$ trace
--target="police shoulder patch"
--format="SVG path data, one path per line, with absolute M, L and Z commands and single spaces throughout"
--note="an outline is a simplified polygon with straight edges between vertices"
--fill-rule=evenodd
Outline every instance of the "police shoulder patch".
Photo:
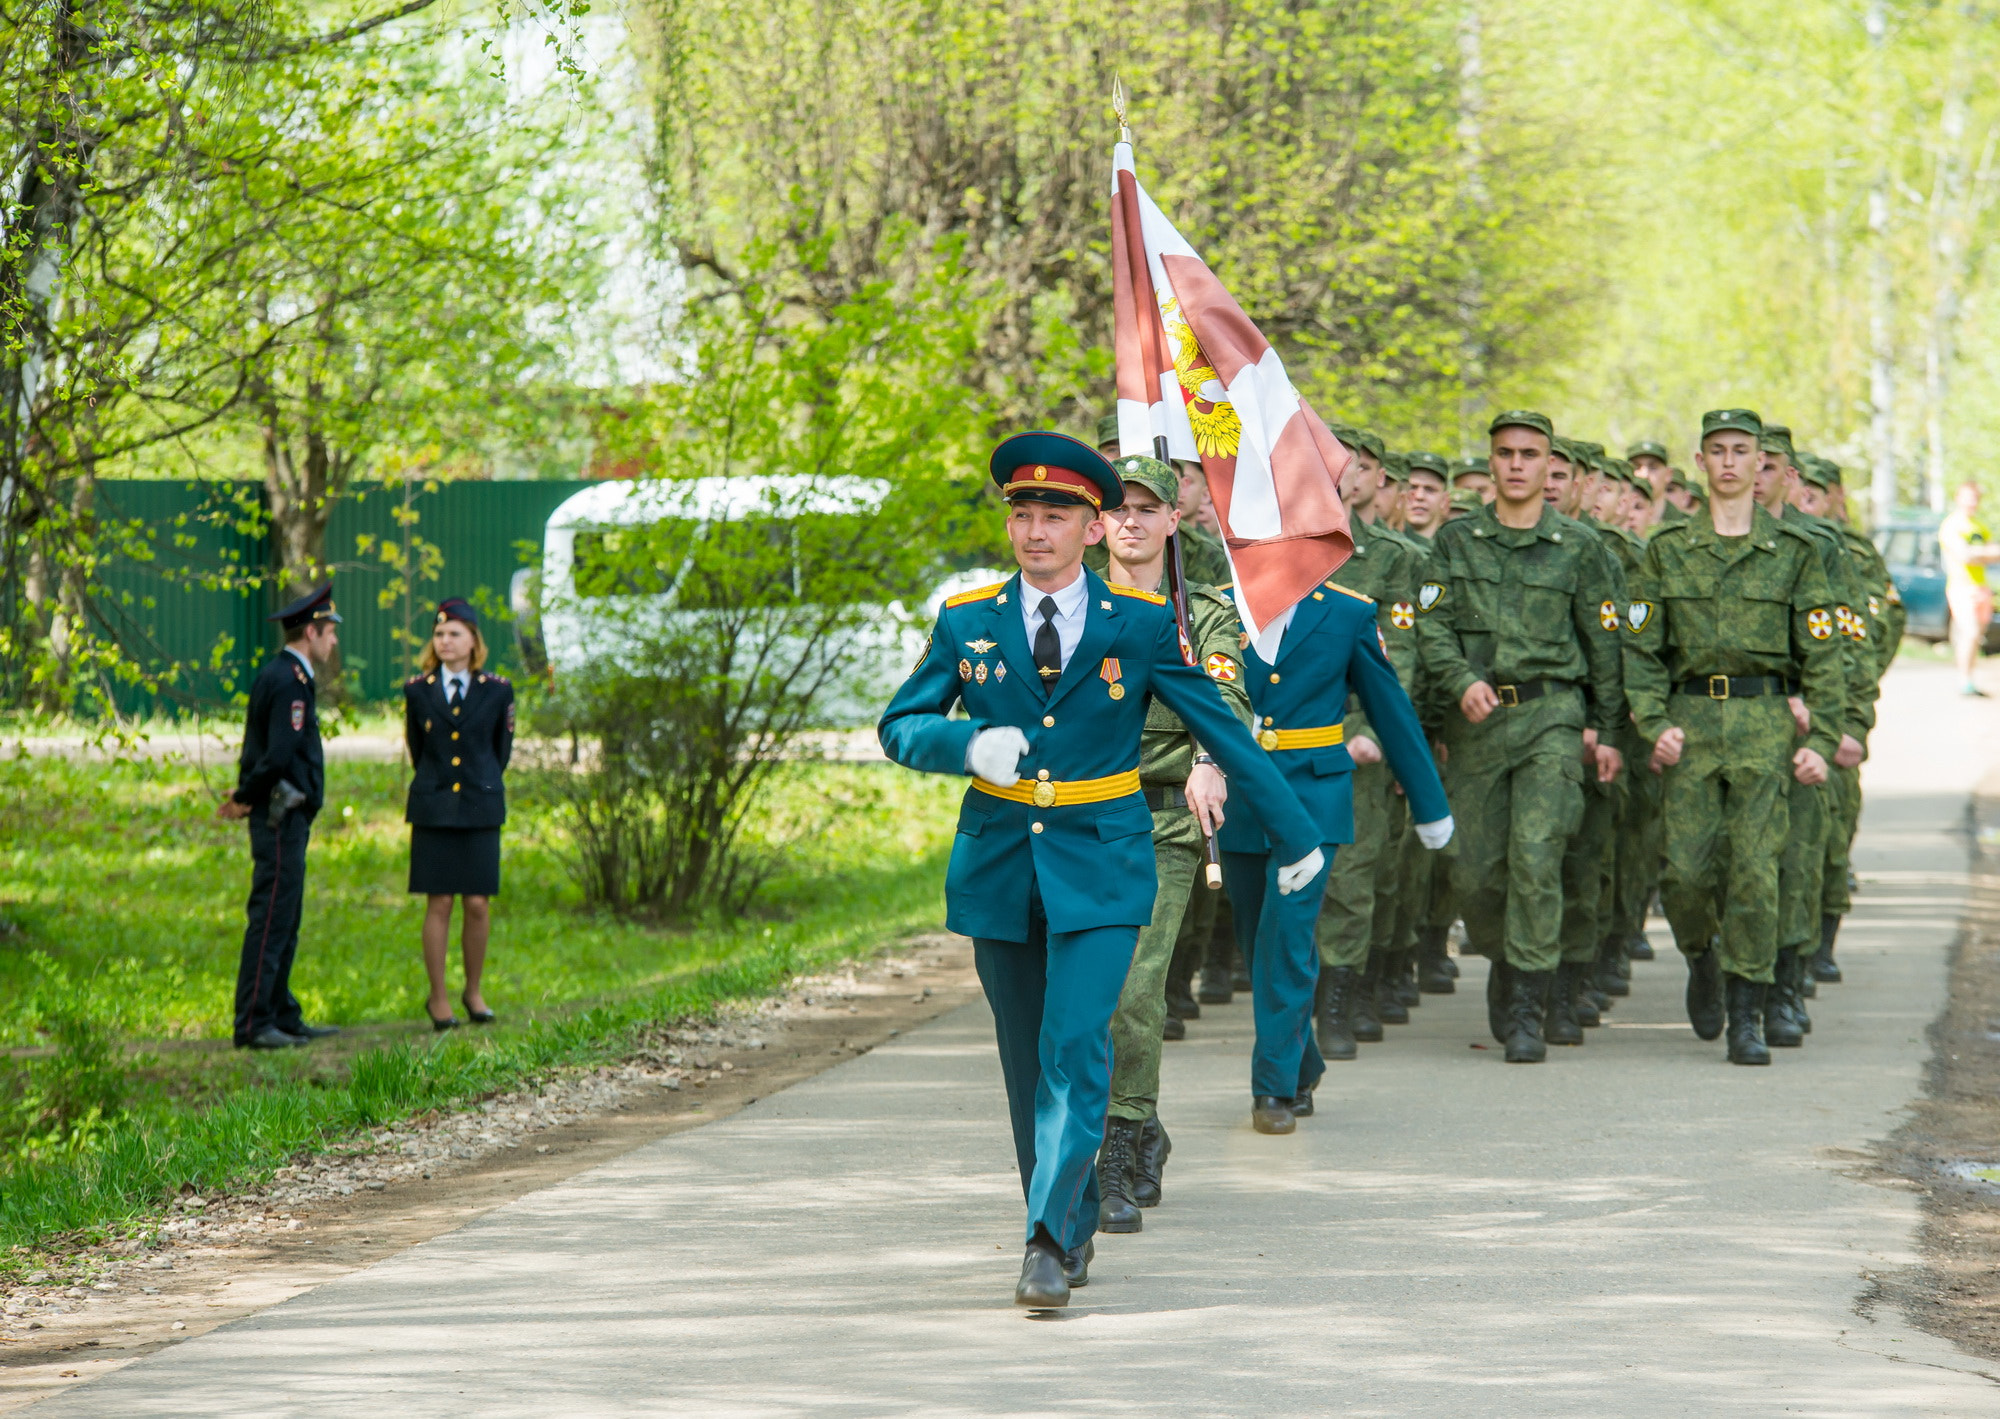
M 1653 603 L 1641 600 L 1631 602 L 1627 608 L 1626 623 L 1629 630 L 1634 633 L 1642 632 L 1650 623 L 1653 618 L 1655 609 Z
M 1142 600 L 1155 605 L 1167 605 L 1167 598 L 1161 594 L 1123 585 L 1107 583 L 1113 594 Z
M 949 609 L 997 597 L 1007 583 L 1002 582 L 960 593 L 947 599 L 944 604 Z
M 1427 613 L 1432 610 L 1445 598 L 1446 590 L 1444 583 L 1428 580 L 1421 585 L 1418 592 L 1417 603 L 1420 610 Z

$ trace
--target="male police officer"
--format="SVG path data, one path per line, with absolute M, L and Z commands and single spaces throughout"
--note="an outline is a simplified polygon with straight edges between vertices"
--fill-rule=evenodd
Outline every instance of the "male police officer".
M 1205 851 L 1205 839 L 1220 826 L 1227 789 L 1220 773 L 1173 710 L 1155 699 L 1147 713 L 1140 751 L 1139 784 L 1150 809 L 1158 889 L 1150 921 L 1141 932 L 1111 1026 L 1113 1065 L 1108 1123 L 1098 1165 L 1101 1230 L 1114 1234 L 1143 1230 L 1142 1209 L 1160 1202 L 1160 1174 L 1171 1145 L 1158 1114 L 1159 1075 L 1166 1002 L 1165 980 Z M 1180 483 L 1173 468 L 1152 458 L 1124 455 L 1111 460 L 1125 487 L 1122 504 L 1105 510 L 1111 586 L 1162 592 L 1170 538 L 1187 522 L 1175 503 Z M 1247 725 L 1251 708 L 1237 665 L 1240 624 L 1232 601 L 1210 586 L 1191 585 L 1186 592 L 1189 637 L 1196 661 L 1218 686 L 1231 712 Z
M 1800 525 L 1774 518 L 1754 501 L 1763 423 L 1753 411 L 1729 408 L 1704 415 L 1698 462 L 1708 480 L 1711 506 L 1679 525 L 1661 525 L 1649 541 L 1627 611 L 1627 683 L 1637 729 L 1653 745 L 1651 764 L 1664 771 L 1663 808 L 1667 861 L 1661 895 L 1679 947 L 1689 960 L 1688 1011 L 1698 1036 L 1713 1040 L 1727 1024 L 1729 1060 L 1746 1066 L 1770 1063 L 1761 1020 L 1779 946 L 1779 869 L 1789 826 L 1787 786 L 1824 782 L 1839 739 L 1844 674 L 1830 595 L 1814 537 Z M 1796 681 L 1809 728 L 1802 740 L 1789 699 Z
M 217 808 L 219 819 L 247 819 L 254 866 L 236 989 L 233 1036 L 237 1048 L 278 1049 L 302 1045 L 338 1030 L 308 1025 L 289 985 L 301 919 L 306 854 L 312 821 L 324 800 L 323 754 L 316 720 L 315 670 L 334 654 L 340 617 L 335 610 L 328 581 L 268 618 L 283 625 L 286 647 L 262 667 L 252 683 L 236 791 Z
M 1454 882 L 1470 945 L 1494 963 L 1488 985 L 1489 1023 L 1511 1063 L 1545 1059 L 1544 1016 L 1561 955 L 1562 857 L 1582 815 L 1586 728 L 1597 738 L 1588 755 L 1598 782 L 1612 782 L 1623 766 L 1613 740 L 1625 713 L 1619 665 L 1617 604 L 1605 554 L 1590 533 L 1543 502 L 1553 435 L 1550 419 L 1538 412 L 1517 409 L 1497 416 L 1490 425 L 1496 502 L 1440 530 L 1418 597 L 1420 643 L 1427 673 L 1455 704 L 1442 726 L 1454 807 L 1465 824 Z
M 1157 890 L 1150 814 L 1138 771 L 1145 718 L 1155 695 L 1177 714 L 1232 779 L 1240 801 L 1256 809 L 1279 844 L 1278 892 L 1317 891 L 1325 867 L 1320 831 L 1201 668 L 1189 662 L 1167 597 L 1133 587 L 1113 587 L 1081 566 L 1083 548 L 1103 535 L 1098 513 L 1123 501 L 1123 485 L 1103 456 L 1064 434 L 1025 433 L 1006 440 L 993 453 L 989 471 L 1011 504 L 1006 529 L 1022 571 L 1010 580 L 946 600 L 922 660 L 886 709 L 877 731 L 888 757 L 909 768 L 974 777 L 964 800 L 947 875 L 947 926 L 975 939 L 975 962 L 993 1014 L 1028 1216 L 1017 1303 L 1039 1309 L 1066 1306 L 1072 1286 L 1084 1284 L 1100 1209 L 1094 1161 L 1104 1134 L 1111 1074 L 1109 1026 L 1142 928 L 1152 920 Z M 968 718 L 949 717 L 962 701 Z

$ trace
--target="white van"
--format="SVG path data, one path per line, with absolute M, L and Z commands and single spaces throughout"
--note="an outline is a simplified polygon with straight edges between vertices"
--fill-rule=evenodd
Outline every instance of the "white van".
M 551 672 L 558 678 L 588 666 L 627 661 L 652 627 L 662 627 L 669 616 L 705 614 L 701 590 L 688 576 L 696 543 L 730 534 L 765 538 L 789 528 L 796 547 L 798 529 L 810 521 L 866 517 L 889 493 L 877 479 L 745 476 L 668 480 L 612 480 L 585 490 L 562 502 L 546 523 L 539 602 L 540 630 Z M 890 600 L 876 608 L 862 645 L 847 637 L 833 653 L 850 658 L 833 691 L 822 694 L 816 728 L 871 726 L 922 652 L 926 636 L 943 598 L 1003 578 L 1001 572 L 973 571 L 954 575 L 932 591 L 921 609 Z M 656 578 L 643 587 L 630 584 L 629 536 L 648 536 L 664 553 Z M 793 563 L 796 594 L 799 567 Z

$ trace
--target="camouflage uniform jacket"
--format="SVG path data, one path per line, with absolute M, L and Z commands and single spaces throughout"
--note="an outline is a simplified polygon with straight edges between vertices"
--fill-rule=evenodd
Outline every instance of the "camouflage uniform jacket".
M 1660 527 L 1648 544 L 1626 616 L 1626 687 L 1640 734 L 1651 743 L 1676 722 L 1669 697 L 1679 683 L 1714 676 L 1770 676 L 1799 680 L 1812 723 L 1805 743 L 1830 761 L 1837 746 L 1844 701 L 1844 671 L 1831 608 L 1832 599 L 1813 537 L 1801 526 L 1779 521 L 1757 506 L 1747 537 L 1720 538 L 1706 509 L 1673 527 Z
M 1418 653 L 1415 635 L 1415 597 L 1423 555 L 1408 539 L 1379 522 L 1366 523 L 1357 518 L 1349 524 L 1355 552 L 1334 574 L 1339 586 L 1363 594 L 1376 602 L 1376 623 L 1387 657 L 1414 703 L 1417 695 Z M 1350 694 L 1344 723 L 1346 736 L 1372 732 L 1358 696 Z
M 1252 711 L 1239 660 L 1241 625 L 1232 599 L 1212 586 L 1189 584 L 1188 593 L 1189 638 L 1197 664 L 1217 683 L 1226 705 L 1247 727 L 1252 721 Z M 1142 788 L 1182 787 L 1193 768 L 1194 741 L 1184 722 L 1161 701 L 1155 698 L 1148 707 L 1141 738 L 1139 770 Z
M 1866 599 L 1859 576 L 1837 527 L 1831 522 L 1786 505 L 1782 520 L 1803 525 L 1818 539 L 1833 604 L 1832 608 L 1845 671 L 1845 714 L 1839 732 L 1864 740 L 1874 721 L 1875 680 L 1874 663 L 1865 620 Z
M 1618 598 L 1610 559 L 1594 533 L 1545 505 L 1533 529 L 1503 527 L 1490 504 L 1440 528 L 1418 592 L 1418 634 L 1424 669 L 1441 695 L 1456 703 L 1475 681 L 1497 686 L 1543 679 L 1570 682 L 1584 691 L 1589 705 L 1587 724 L 1601 733 L 1613 732 L 1626 720 L 1619 638 Z

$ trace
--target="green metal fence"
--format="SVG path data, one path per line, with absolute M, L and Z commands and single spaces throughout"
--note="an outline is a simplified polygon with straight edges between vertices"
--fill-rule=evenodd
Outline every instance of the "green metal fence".
M 547 517 L 588 481 L 537 481 L 359 484 L 332 510 L 325 555 L 333 567 L 345 670 L 361 699 L 382 700 L 396 695 L 442 597 L 464 596 L 480 608 L 493 669 L 518 672 L 507 596 L 514 573 L 538 554 Z M 100 572 L 114 629 L 137 658 L 153 668 L 179 667 L 168 693 L 155 698 L 131 687 L 114 687 L 121 711 L 136 713 L 227 701 L 281 642 L 276 627 L 262 619 L 276 606 L 276 589 L 231 589 L 236 576 L 270 566 L 262 484 L 251 482 L 106 481 L 97 488 L 98 514 L 141 523 L 147 553 L 113 559 Z

